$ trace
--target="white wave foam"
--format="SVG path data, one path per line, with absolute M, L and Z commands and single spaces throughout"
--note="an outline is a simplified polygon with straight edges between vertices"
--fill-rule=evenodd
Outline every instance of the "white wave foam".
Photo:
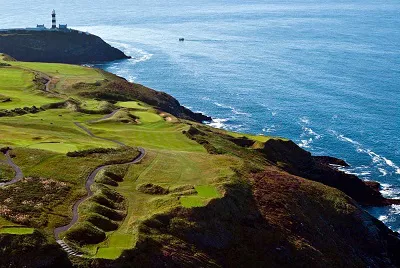
M 370 149 L 366 148 L 360 143 L 350 138 L 338 133 L 335 131 L 331 130 L 330 132 L 334 134 L 338 139 L 342 141 L 347 142 L 353 145 L 358 153 L 363 153 L 369 155 L 373 164 L 374 164 L 377 169 L 381 174 L 381 176 L 386 176 L 389 174 L 400 174 L 400 167 L 393 162 L 392 160 L 388 159 L 387 158 L 376 153 Z
M 378 221 L 379 220 L 383 222 L 386 223 L 388 219 L 388 216 L 386 215 L 381 215 L 378 217 Z
M 118 48 L 124 52 L 126 54 L 132 57 L 129 61 L 134 64 L 150 60 L 152 58 L 153 54 L 147 52 L 141 49 L 136 48 L 132 46 L 129 44 L 116 41 L 109 41 L 109 43 L 113 46 Z
M 310 120 L 306 117 L 301 117 L 300 119 L 299 117 L 300 123 L 300 124 L 302 127 L 302 132 L 300 136 L 302 138 L 299 144 L 298 144 L 300 147 L 310 149 L 314 140 L 318 140 L 322 138 L 322 135 L 321 135 L 317 133 L 309 126 L 310 122 Z
M 224 123 L 228 121 L 228 119 L 221 119 L 215 118 L 217 119 L 213 119 L 210 123 L 207 124 L 212 127 L 221 129 L 222 128 L 226 128 L 226 125 Z
M 309 118 L 304 116 L 305 117 L 301 117 L 300 120 L 301 122 L 308 125 L 309 123 L 310 125 L 310 119 Z
M 212 103 L 219 107 L 226 109 L 230 109 L 234 114 L 241 115 L 251 116 L 251 114 L 243 112 L 239 110 L 234 107 L 228 105 L 222 104 L 218 102 L 214 102 Z
M 263 128 L 262 131 L 267 133 L 271 133 L 276 131 L 275 125 L 271 125 L 271 126 Z
M 297 145 L 300 146 L 302 148 L 310 148 L 311 146 L 311 142 L 312 144 L 313 140 L 314 139 L 310 138 L 307 140 L 301 140 L 301 142 Z

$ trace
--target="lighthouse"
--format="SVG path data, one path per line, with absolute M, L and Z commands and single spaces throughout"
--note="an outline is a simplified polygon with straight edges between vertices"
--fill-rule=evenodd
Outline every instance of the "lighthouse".
M 56 27 L 56 13 L 54 9 L 52 12 L 52 29 L 56 29 L 57 25 Z

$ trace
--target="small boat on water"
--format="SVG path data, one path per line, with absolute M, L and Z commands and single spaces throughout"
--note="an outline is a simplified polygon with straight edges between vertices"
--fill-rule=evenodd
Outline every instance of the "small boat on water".
M 183 38 L 179 38 L 180 43 L 181 42 L 185 41 L 185 39 Z

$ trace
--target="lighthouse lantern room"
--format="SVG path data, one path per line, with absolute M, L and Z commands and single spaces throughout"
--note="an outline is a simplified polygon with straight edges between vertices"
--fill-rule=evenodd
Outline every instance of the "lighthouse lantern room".
M 52 29 L 56 29 L 57 28 L 56 23 L 56 13 L 54 9 L 52 12 Z

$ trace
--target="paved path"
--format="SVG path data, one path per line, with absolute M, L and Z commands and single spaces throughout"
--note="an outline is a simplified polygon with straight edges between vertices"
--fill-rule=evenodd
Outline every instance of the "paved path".
M 118 112 L 124 108 L 122 108 L 120 109 L 114 110 L 112 113 L 108 114 L 103 117 L 102 118 L 93 120 L 87 121 L 87 123 L 94 123 L 99 121 L 108 119 L 115 115 Z
M 60 236 L 60 234 L 68 230 L 78 221 L 79 217 L 78 209 L 81 204 L 92 196 L 93 194 L 91 187 L 95 181 L 95 178 L 98 173 L 106 167 L 118 165 L 129 164 L 129 165 L 138 163 L 145 157 L 146 153 L 145 149 L 138 147 L 139 155 L 132 160 L 119 164 L 102 165 L 96 168 L 88 177 L 86 181 L 85 188 L 87 192 L 86 196 L 78 200 L 74 205 L 72 211 L 72 218 L 71 222 L 67 225 L 59 227 L 54 230 L 54 235 L 57 242 L 63 249 L 65 251 L 70 255 L 79 257 L 83 257 L 83 254 L 74 250 L 65 243 Z M 100 137 L 95 135 L 88 129 L 80 123 L 74 122 L 75 125 L 86 132 L 90 136 L 96 138 L 113 142 L 121 146 L 126 146 L 125 144 L 116 140 Z M 108 118 L 114 115 L 119 110 L 117 110 L 112 113 L 102 118 L 104 119 Z
M 13 162 L 11 157 L 10 154 L 10 150 L 7 150 L 4 154 L 6 157 L 6 163 L 11 166 L 14 170 L 15 172 L 15 176 L 11 181 L 4 183 L 0 183 L 0 187 L 3 187 L 14 184 L 18 182 L 24 178 L 23 172 L 22 171 L 19 166 L 18 166 Z

